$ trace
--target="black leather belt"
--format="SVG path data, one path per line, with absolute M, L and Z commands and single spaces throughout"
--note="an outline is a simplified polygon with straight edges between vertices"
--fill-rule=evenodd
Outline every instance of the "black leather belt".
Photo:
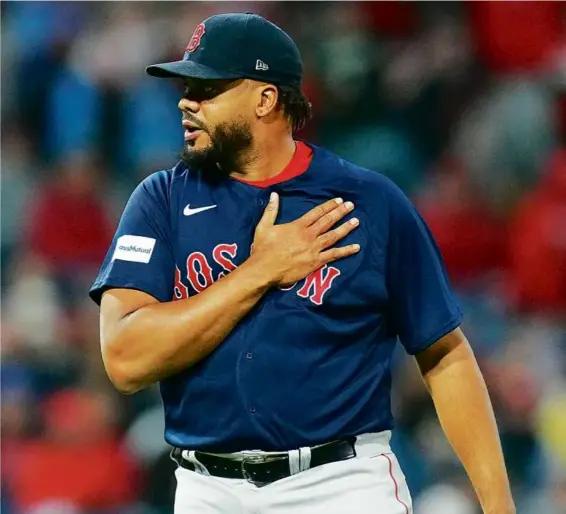
M 211 476 L 236 479 L 244 479 L 255 484 L 267 484 L 291 476 L 288 453 L 264 456 L 247 456 L 240 459 L 236 459 L 195 451 L 195 457 Z M 355 445 L 356 437 L 335 441 L 311 448 L 310 468 L 334 462 L 350 459 L 356 457 Z M 171 453 L 171 457 L 179 466 L 192 471 L 198 471 L 193 463 L 182 457 L 182 448 L 174 448 Z

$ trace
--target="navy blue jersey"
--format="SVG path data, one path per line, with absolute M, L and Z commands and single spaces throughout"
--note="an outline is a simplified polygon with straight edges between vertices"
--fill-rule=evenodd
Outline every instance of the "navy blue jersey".
M 126 206 L 117 231 L 90 295 L 99 304 L 103 290 L 116 287 L 142 290 L 164 303 L 195 296 L 248 259 L 255 229 L 273 190 L 281 196 L 277 224 L 293 221 L 317 205 L 337 196 L 354 202 L 355 210 L 344 219 L 359 217 L 360 226 L 338 244 L 360 243 L 361 252 L 323 267 L 291 287 L 270 290 L 207 359 L 160 383 L 166 422 L 166 442 L 184 448 L 227 452 L 247 449 L 286 450 L 347 436 L 393 428 L 390 399 L 392 353 L 398 339 L 410 355 L 421 351 L 461 324 L 461 313 L 450 287 L 440 253 L 423 219 L 400 189 L 381 174 L 355 166 L 320 147 L 300 143 L 291 167 L 270 182 L 247 183 L 231 178 L 214 182 L 180 164 L 173 169 L 152 174 L 137 187 Z M 297 162 L 305 158 L 305 152 L 313 155 L 305 172 L 297 174 Z

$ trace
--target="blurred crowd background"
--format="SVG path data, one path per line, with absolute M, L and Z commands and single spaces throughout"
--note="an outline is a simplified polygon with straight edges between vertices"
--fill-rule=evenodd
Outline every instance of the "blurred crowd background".
M 22 514 L 163 514 L 172 512 L 173 466 L 163 439 L 162 411 L 157 388 L 124 398 L 113 391 L 101 365 L 98 334 L 98 310 L 86 295 L 109 244 L 123 205 L 136 184 L 151 172 L 172 167 L 183 144 L 176 83 L 146 77 L 145 65 L 180 58 L 196 24 L 213 13 L 252 10 L 279 24 L 295 38 L 303 53 L 306 72 L 304 87 L 314 106 L 315 118 L 299 135 L 392 178 L 417 204 L 435 234 L 466 315 L 463 328 L 476 351 L 494 402 L 507 464 L 520 514 L 560 514 L 566 510 L 566 4 L 521 2 L 268 2 L 2 2 L 1 165 L 2 193 L 1 241 L 2 305 L 1 388 L 2 512 Z M 438 426 L 431 402 L 412 361 L 400 351 L 395 361 L 394 402 L 398 425 L 393 442 L 415 498 L 415 514 L 478 514 L 470 485 Z

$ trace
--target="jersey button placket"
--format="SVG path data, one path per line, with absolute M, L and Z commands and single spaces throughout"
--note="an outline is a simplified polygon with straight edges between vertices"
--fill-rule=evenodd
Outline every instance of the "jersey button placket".
M 245 358 L 247 361 L 251 361 L 253 358 L 253 351 L 250 350 L 245 353 Z M 256 412 L 256 407 L 252 405 L 248 404 L 248 411 L 253 414 L 257 413 Z
M 271 192 L 270 190 L 266 189 L 264 190 L 263 190 L 259 193 L 257 201 L 259 206 L 262 210 L 266 207 L 269 202 L 269 196 Z
M 254 221 L 254 228 L 257 224 L 263 215 L 264 210 L 268 203 L 270 191 L 266 189 L 259 192 L 256 198 L 256 204 L 258 207 Z M 254 415 L 257 411 L 255 406 L 251 405 L 252 400 L 248 394 L 249 390 L 244 385 L 244 394 L 247 400 L 248 406 L 248 412 Z M 244 355 L 249 365 L 253 365 L 254 354 L 253 350 L 247 350 Z M 246 334 L 253 330 L 254 323 L 251 319 L 247 324 L 246 329 Z M 251 378 L 251 369 L 248 369 L 245 376 Z M 260 312 L 261 308 L 257 311 Z
M 252 240 L 253 238 L 253 234 L 258 223 L 261 218 L 268 203 L 269 196 L 269 192 L 266 190 L 262 190 L 255 193 L 255 210 L 251 228 Z

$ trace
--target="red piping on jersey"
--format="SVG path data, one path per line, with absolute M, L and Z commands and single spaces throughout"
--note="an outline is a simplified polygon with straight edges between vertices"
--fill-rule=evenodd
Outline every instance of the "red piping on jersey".
M 281 172 L 274 176 L 265 180 L 255 181 L 248 181 L 240 178 L 232 177 L 234 179 L 247 184 L 262 188 L 268 187 L 272 185 L 290 180 L 306 172 L 312 160 L 312 149 L 305 143 L 301 141 L 296 141 L 296 147 L 295 152 L 289 163 L 287 165 Z
M 380 455 L 384 457 L 388 460 L 389 466 L 389 473 L 392 480 L 394 484 L 396 501 L 397 500 L 400 504 L 402 504 L 405 510 L 406 514 L 409 514 L 409 508 L 399 497 L 399 489 L 398 484 L 393 474 L 393 464 L 390 458 L 387 454 L 382 454 Z

